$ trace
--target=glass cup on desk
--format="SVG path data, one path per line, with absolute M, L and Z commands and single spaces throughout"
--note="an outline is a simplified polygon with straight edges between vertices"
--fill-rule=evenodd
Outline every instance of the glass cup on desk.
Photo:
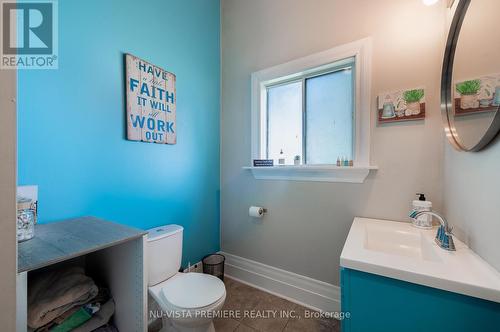
M 27 198 L 21 197 L 17 199 L 17 236 L 18 242 L 26 241 L 34 237 L 35 213 L 35 211 L 32 207 L 32 200 Z

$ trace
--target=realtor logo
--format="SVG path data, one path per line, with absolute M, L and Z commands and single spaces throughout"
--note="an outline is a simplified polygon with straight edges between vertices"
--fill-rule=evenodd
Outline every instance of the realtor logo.
M 8 1 L 2 2 L 1 13 L 2 25 L 1 23 L 2 34 L 1 63 L 0 67 L 3 69 L 57 69 L 58 65 L 57 48 L 57 1 L 45 1 L 22 1 L 12 2 Z

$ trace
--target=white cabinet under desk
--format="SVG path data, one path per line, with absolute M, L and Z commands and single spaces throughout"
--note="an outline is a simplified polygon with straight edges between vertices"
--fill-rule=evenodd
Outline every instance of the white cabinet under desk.
M 115 310 L 111 321 L 120 332 L 145 332 L 147 328 L 147 279 L 145 261 L 145 254 L 146 232 L 137 229 L 91 217 L 84 217 L 51 223 L 35 225 L 35 238 L 18 244 L 17 312 L 17 332 L 27 332 L 27 299 L 29 275 L 43 269 L 49 269 L 53 266 L 69 264 L 83 266 L 87 275 L 107 286 L 115 303 Z

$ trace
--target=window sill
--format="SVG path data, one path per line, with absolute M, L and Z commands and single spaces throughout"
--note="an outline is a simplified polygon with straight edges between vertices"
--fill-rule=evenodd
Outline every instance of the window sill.
M 363 183 L 370 171 L 379 169 L 377 166 L 365 166 L 343 167 L 339 167 L 331 165 L 311 166 L 288 166 L 258 167 L 243 167 L 244 170 L 250 170 L 256 180 L 278 180 L 301 181 L 330 182 L 353 183 Z

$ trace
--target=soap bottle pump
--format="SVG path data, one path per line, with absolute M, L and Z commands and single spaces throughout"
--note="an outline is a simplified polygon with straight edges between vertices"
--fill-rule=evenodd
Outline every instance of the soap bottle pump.
M 419 199 L 412 202 L 413 210 L 420 211 L 431 211 L 432 207 L 432 202 L 426 200 L 425 194 L 421 193 L 417 193 Z M 412 218 L 412 225 L 419 228 L 428 229 L 432 228 L 432 216 L 428 215 L 422 215 L 416 219 Z
M 283 165 L 285 165 L 285 158 L 284 153 L 282 148 L 280 151 L 280 152 L 278 160 L 278 164 L 282 166 Z

